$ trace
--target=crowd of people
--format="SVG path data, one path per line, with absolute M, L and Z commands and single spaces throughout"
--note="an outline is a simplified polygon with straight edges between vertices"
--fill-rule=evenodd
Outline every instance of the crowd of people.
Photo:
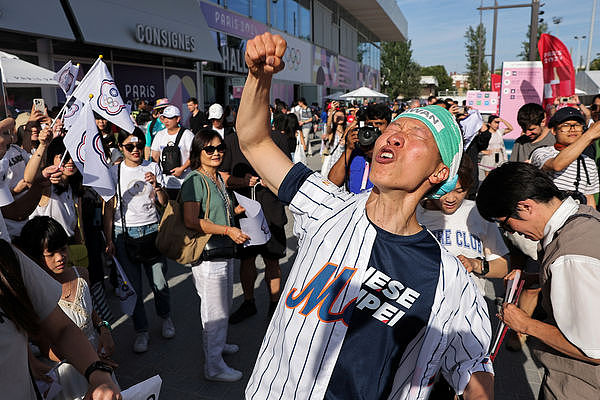
M 116 192 L 108 201 L 82 182 L 82 174 L 64 142 L 65 130 L 56 110 L 31 109 L 0 121 L 0 330 L 0 382 L 7 399 L 40 399 L 36 382 L 57 381 L 62 387 L 59 399 L 121 399 L 111 326 L 115 319 L 107 301 L 110 287 L 118 287 L 117 262 L 136 293 L 144 293 L 144 275 L 151 290 L 162 336 L 171 340 L 177 333 L 172 317 L 166 257 L 156 245 L 164 210 L 177 205 L 186 233 L 209 236 L 189 265 L 200 302 L 205 379 L 219 382 L 238 382 L 244 374 L 226 364 L 223 355 L 238 353 L 240 345 L 227 342 L 228 327 L 257 314 L 254 291 L 259 254 L 264 262 L 269 324 L 245 393 L 247 399 L 292 398 L 360 399 L 483 398 L 493 398 L 493 369 L 489 347 L 498 318 L 511 328 L 505 345 L 516 352 L 528 341 L 545 370 L 540 399 L 596 399 L 600 390 L 600 345 L 594 299 L 600 282 L 600 254 L 594 239 L 600 232 L 598 161 L 600 157 L 600 94 L 588 108 L 575 96 L 558 99 L 547 109 L 533 103 L 523 105 L 516 116 L 518 128 L 494 114 L 484 121 L 480 113 L 451 99 L 350 103 L 327 101 L 322 109 L 302 98 L 290 105 L 277 98 L 271 106 L 268 89 L 273 75 L 283 68 L 284 39 L 267 33 L 248 41 L 246 55 L 249 72 L 239 109 L 212 103 L 205 114 L 194 97 L 186 101 L 190 117 L 183 122 L 181 110 L 166 98 L 138 100 L 131 116 L 136 128 L 129 133 L 96 114 L 95 120 Z M 251 238 L 238 225 L 245 212 L 233 192 L 260 202 L 271 238 L 263 245 L 240 247 Z M 149 351 L 150 337 L 143 296 L 139 295 L 132 313 L 131 349 L 135 354 Z M 526 283 L 518 303 L 498 305 L 487 279 L 512 279 L 522 269 Z M 299 237 L 294 263 L 284 283 L 279 261 L 286 256 L 286 206 L 293 217 L 294 234 Z M 243 303 L 232 311 L 234 260 L 239 258 Z M 502 137 L 520 127 L 521 132 L 509 156 Z M 307 156 L 321 158 L 320 172 L 313 172 L 306 165 Z M 318 156 L 310 144 L 319 142 Z

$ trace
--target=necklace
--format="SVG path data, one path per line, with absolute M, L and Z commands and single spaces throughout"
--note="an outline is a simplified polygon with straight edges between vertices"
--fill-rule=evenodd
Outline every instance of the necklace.
M 217 188 L 217 192 L 218 192 L 225 206 L 228 220 L 231 225 L 233 225 L 233 221 L 232 216 L 230 210 L 231 206 L 230 202 L 229 197 L 225 191 L 225 184 L 218 172 L 216 174 L 216 179 L 211 176 L 202 166 L 199 171 L 207 177 L 214 183 Z

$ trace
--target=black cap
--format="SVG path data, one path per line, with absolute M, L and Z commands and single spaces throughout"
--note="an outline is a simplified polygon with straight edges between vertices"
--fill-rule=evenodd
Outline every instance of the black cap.
M 585 124 L 585 119 L 583 115 L 579 109 L 572 107 L 565 107 L 556 111 L 556 112 L 551 118 L 548 124 L 548 128 L 553 128 L 566 121 L 571 120 L 577 121 L 581 123 L 581 124 Z

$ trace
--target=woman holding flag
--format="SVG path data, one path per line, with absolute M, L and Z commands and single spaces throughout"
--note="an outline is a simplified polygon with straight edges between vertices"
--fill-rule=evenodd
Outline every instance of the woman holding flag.
M 124 156 L 123 162 L 111 168 L 112 180 L 117 184 L 117 194 L 104 205 L 104 232 L 107 244 L 106 253 L 117 257 L 138 296 L 133 315 L 134 326 L 136 333 L 132 351 L 139 353 L 147 351 L 149 342 L 148 323 L 144 308 L 142 292 L 142 271 L 147 277 L 154 295 L 156 311 L 162 322 L 162 337 L 172 339 L 175 335 L 175 328 L 170 317 L 170 304 L 169 289 L 165 276 L 167 268 L 166 259 L 159 253 L 154 244 L 159 221 L 155 203 L 166 206 L 168 199 L 167 194 L 162 185 L 156 180 L 161 178 L 160 169 L 156 163 L 144 160 L 145 136 L 138 127 L 130 134 L 124 130 L 119 133 L 118 142 L 120 149 Z

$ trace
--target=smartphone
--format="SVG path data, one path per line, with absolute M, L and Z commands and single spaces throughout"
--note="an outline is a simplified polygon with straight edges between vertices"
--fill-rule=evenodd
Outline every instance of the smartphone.
M 45 106 L 45 102 L 43 98 L 34 98 L 33 101 L 34 108 L 39 111 L 43 113 L 44 113 L 46 109 Z
M 498 163 L 500 159 L 500 157 L 499 153 L 495 153 L 495 163 Z

